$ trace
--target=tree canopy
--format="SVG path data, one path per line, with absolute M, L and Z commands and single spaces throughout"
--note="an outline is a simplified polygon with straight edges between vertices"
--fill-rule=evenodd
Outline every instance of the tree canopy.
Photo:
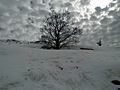
M 67 46 L 72 45 L 79 42 L 79 35 L 81 35 L 82 31 L 82 30 L 78 28 L 80 27 L 77 27 L 73 21 L 73 17 L 70 12 L 66 11 L 62 12 L 56 12 L 55 10 L 51 10 L 51 11 L 48 16 L 46 16 L 45 20 L 44 18 L 43 27 L 41 29 L 42 33 L 41 40 L 44 44 L 47 47 L 57 49 L 61 49 L 63 47 Z

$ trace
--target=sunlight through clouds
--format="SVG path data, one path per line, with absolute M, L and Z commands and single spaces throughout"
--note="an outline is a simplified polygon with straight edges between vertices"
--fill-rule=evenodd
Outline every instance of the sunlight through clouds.
M 104 8 L 110 4 L 111 1 L 112 3 L 112 0 L 91 0 L 90 3 L 89 7 L 93 12 L 95 7 L 99 7 Z

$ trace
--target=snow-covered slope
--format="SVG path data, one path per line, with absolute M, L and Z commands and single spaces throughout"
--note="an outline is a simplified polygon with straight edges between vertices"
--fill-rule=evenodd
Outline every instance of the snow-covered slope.
M 116 86 L 111 83 L 112 80 L 120 80 L 120 48 L 112 48 L 104 49 L 100 48 L 96 50 L 91 51 L 89 50 L 58 50 L 60 51 L 54 50 L 45 50 L 32 48 L 24 47 L 19 47 L 14 45 L 10 45 L 0 44 L 0 90 L 118 90 L 117 88 L 120 86 Z

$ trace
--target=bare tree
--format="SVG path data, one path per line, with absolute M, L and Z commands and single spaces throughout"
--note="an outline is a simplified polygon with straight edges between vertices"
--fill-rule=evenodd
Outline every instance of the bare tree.
M 57 12 L 53 10 L 52 9 L 48 16 L 47 15 L 43 23 L 43 27 L 41 29 L 42 33 L 41 40 L 44 44 L 47 47 L 57 49 L 61 49 L 63 47 L 68 46 L 72 44 L 72 45 L 79 42 L 79 35 L 81 35 L 82 31 L 82 30 L 75 26 L 74 21 L 73 23 L 73 18 L 70 12 L 66 11 L 62 12 Z

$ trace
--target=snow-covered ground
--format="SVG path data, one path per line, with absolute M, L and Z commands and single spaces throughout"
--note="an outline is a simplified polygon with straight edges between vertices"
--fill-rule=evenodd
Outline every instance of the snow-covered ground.
M 120 86 L 116 86 L 111 83 L 112 80 L 120 80 L 120 48 L 102 48 L 98 48 L 93 51 L 91 50 L 58 50 L 45 50 L 33 48 L 25 47 L 20 47 L 13 45 L 0 44 L 0 90 L 118 90 L 117 88 Z

